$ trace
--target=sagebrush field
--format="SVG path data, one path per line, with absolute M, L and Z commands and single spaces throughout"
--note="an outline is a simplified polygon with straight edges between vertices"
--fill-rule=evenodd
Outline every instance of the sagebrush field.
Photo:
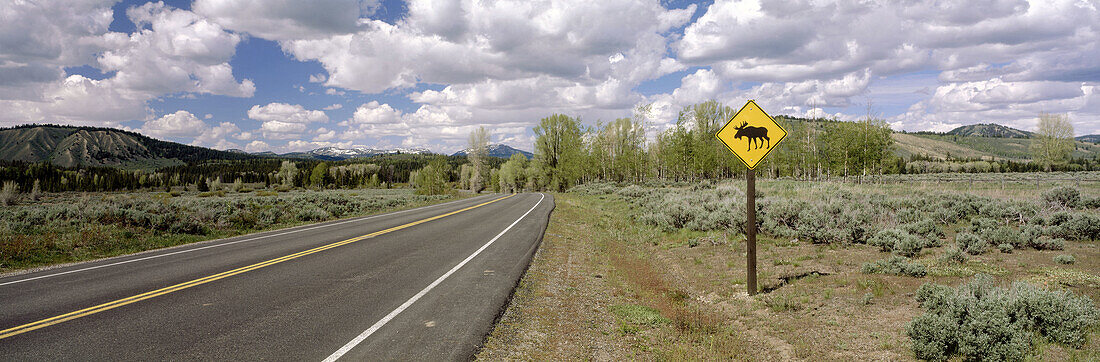
M 0 272 L 58 263 L 86 260 L 105 257 L 295 225 L 363 215 L 412 207 L 443 201 L 453 197 L 416 195 L 409 189 L 305 190 L 281 192 L 263 190 L 254 192 L 165 193 L 161 192 L 65 193 L 50 194 L 37 201 L 25 200 L 19 204 L 0 208 Z
M 987 181 L 967 182 L 968 174 L 936 175 L 937 180 L 898 177 L 873 184 L 779 180 L 758 181 L 759 273 L 762 293 L 752 297 L 745 292 L 744 179 L 713 183 L 587 184 L 559 196 L 543 246 L 480 358 L 588 359 L 895 360 L 960 358 L 978 359 L 1096 360 L 1100 355 L 1096 302 L 1100 295 L 1100 175 L 1088 173 L 1066 182 L 1063 175 L 1044 174 L 1036 189 L 1035 174 L 984 175 Z

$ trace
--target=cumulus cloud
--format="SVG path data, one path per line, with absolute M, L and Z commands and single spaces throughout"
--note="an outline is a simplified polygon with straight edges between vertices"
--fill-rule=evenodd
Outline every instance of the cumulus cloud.
M 486 3 L 467 0 L 445 2 L 411 1 L 407 18 L 395 24 L 374 20 L 364 22 L 363 29 L 355 33 L 335 35 L 327 38 L 292 40 L 281 43 L 287 51 L 299 59 L 320 61 L 329 74 L 326 85 L 373 93 L 410 87 L 418 83 L 467 84 L 489 81 L 502 81 L 547 76 L 592 84 L 603 82 L 611 73 L 610 56 L 619 54 L 627 59 L 643 56 L 654 58 L 633 63 L 651 63 L 653 68 L 664 70 L 673 68 L 665 58 L 665 38 L 658 34 L 687 21 L 696 7 L 669 11 L 654 1 L 571 1 L 561 2 L 539 1 L 506 1 Z M 638 54 L 629 54 L 642 41 L 657 50 Z M 650 72 L 643 77 L 652 78 L 661 75 Z
M 202 134 L 208 127 L 204 122 L 186 110 L 181 110 L 174 113 L 168 114 L 154 120 L 149 121 L 144 124 L 140 131 L 151 136 L 158 137 L 193 137 Z
M 308 110 L 301 106 L 275 102 L 263 106 L 257 105 L 248 110 L 247 114 L 250 119 L 262 121 L 260 129 L 266 138 L 275 139 L 286 139 L 297 138 L 307 131 L 310 123 L 321 123 L 328 122 L 328 116 L 321 110 Z
M 0 42 L 0 105 L 9 110 L 0 116 L 0 120 L 23 122 L 39 120 L 83 124 L 116 125 L 121 121 L 151 119 L 147 101 L 171 94 L 208 94 L 250 97 L 256 88 L 251 80 L 236 81 L 229 63 L 241 38 L 188 11 L 171 8 L 161 3 L 150 3 L 128 9 L 126 14 L 140 29 L 132 34 L 108 32 L 107 27 L 113 18 L 111 8 L 113 2 L 92 1 L 60 2 L 43 1 L 39 2 L 18 2 L 0 9 L 4 19 L 15 19 L 0 26 L 4 34 Z M 93 79 L 79 75 L 64 75 L 63 66 L 91 65 L 108 75 L 103 79 Z M 37 22 L 31 26 L 24 21 Z
M 144 120 L 143 131 L 191 139 L 193 144 L 281 151 L 351 144 L 426 146 L 445 151 L 461 149 L 470 130 L 482 125 L 494 131 L 494 140 L 530 149 L 531 127 L 550 113 L 567 113 L 591 122 L 628 116 L 635 106 L 649 104 L 650 135 L 672 124 L 682 107 L 714 98 L 735 107 L 754 97 L 774 113 L 852 118 L 861 101 L 889 104 L 889 120 L 897 129 L 942 129 L 956 125 L 992 121 L 1024 128 L 1032 127 L 1038 111 L 1068 113 L 1080 132 L 1100 132 L 1100 40 L 1100 13 L 1093 2 L 1074 0 L 1035 1 L 1001 0 L 914 2 L 863 1 L 849 2 L 722 0 L 673 10 L 659 0 L 555 1 L 412 0 L 393 21 L 371 17 L 380 4 L 375 0 L 319 0 L 308 4 L 287 0 L 195 0 L 190 11 L 150 2 L 113 15 L 113 1 L 42 1 L 0 6 L 0 110 L 0 123 L 43 121 L 116 126 L 127 120 Z M 331 104 L 333 97 L 363 99 L 355 110 L 342 110 L 343 101 L 315 110 L 269 98 L 247 103 L 247 117 L 261 124 L 245 131 L 232 123 L 201 120 L 178 113 L 156 116 L 149 105 L 169 97 L 251 97 L 259 93 L 251 80 L 236 78 L 230 61 L 248 36 L 272 40 L 293 60 L 318 63 L 324 69 L 295 74 L 301 104 Z M 132 34 L 107 31 L 113 16 L 127 16 L 138 27 Z M 66 74 L 65 68 L 84 65 L 103 75 Z M 900 85 L 912 76 L 927 91 Z M 412 104 L 383 100 L 404 95 Z M 333 125 L 324 111 L 342 115 Z

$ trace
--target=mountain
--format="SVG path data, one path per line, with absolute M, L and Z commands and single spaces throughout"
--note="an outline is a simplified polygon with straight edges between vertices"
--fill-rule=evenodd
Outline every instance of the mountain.
M 1095 144 L 1100 143 L 1100 134 L 1091 134 L 1093 135 L 1088 135 L 1076 137 L 1075 139 L 1079 142 L 1091 143 Z
M 510 158 L 514 154 L 521 154 L 530 160 L 533 156 L 532 153 L 514 148 L 503 144 L 492 144 L 488 146 L 488 157 Z M 464 149 L 453 154 L 453 156 L 466 156 L 468 152 Z
M 215 150 L 154 139 L 137 133 L 110 128 L 45 125 L 24 125 L 0 130 L 0 160 L 35 162 L 47 161 L 62 167 L 91 166 L 105 166 L 129 168 L 155 168 L 213 159 L 243 159 L 256 157 L 252 155 Z
M 430 150 L 422 148 L 417 148 L 407 149 L 403 148 L 387 149 L 379 149 L 359 147 L 349 149 L 333 147 L 325 147 L 309 151 L 289 153 L 278 155 L 282 157 L 313 159 L 329 161 L 337 161 L 358 158 L 372 157 L 378 155 L 401 154 L 431 154 Z
M 946 133 L 950 135 L 1005 138 L 1029 138 L 1034 133 L 996 124 L 974 124 L 976 125 L 961 126 Z

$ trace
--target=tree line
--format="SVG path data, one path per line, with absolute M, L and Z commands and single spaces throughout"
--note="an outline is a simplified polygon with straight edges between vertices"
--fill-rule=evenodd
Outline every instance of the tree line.
M 478 191 L 487 188 L 502 192 L 553 190 L 562 191 L 581 183 L 596 181 L 635 182 L 650 178 L 684 181 L 738 177 L 744 174 L 745 166 L 714 136 L 734 114 L 734 109 L 713 100 L 684 107 L 679 113 L 674 125 L 659 132 L 649 142 L 646 133 L 646 121 L 650 112 L 648 106 L 637 107 L 631 117 L 587 126 L 579 118 L 558 114 L 542 118 L 534 130 L 536 136 L 534 157 L 530 160 L 515 155 L 497 168 L 486 168 L 470 165 L 460 166 L 461 179 L 456 187 Z M 1072 128 L 1067 119 L 1042 114 L 1037 140 L 1032 144 L 1033 162 L 1006 160 L 933 159 L 922 155 L 912 155 L 908 159 L 897 156 L 891 128 L 884 120 L 871 116 L 855 121 L 817 118 L 813 119 L 784 116 L 774 118 L 789 133 L 757 167 L 758 174 L 767 177 L 788 177 L 798 179 L 821 179 L 889 174 L 944 172 L 1003 172 L 1100 170 L 1100 159 L 1070 159 Z M 432 185 L 424 193 L 444 192 L 446 183 L 441 181 L 451 169 L 435 166 L 426 172 L 420 172 L 413 185 Z M 470 183 L 465 180 L 472 177 L 489 180 L 488 185 Z M 470 150 L 480 149 L 485 143 L 475 143 L 471 135 Z

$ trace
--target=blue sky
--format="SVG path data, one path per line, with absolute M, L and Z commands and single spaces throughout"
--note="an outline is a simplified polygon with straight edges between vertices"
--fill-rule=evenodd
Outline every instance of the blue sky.
M 885 119 L 896 129 L 945 131 L 960 125 L 991 122 L 1033 130 L 1040 112 L 1067 113 L 1079 135 L 1100 133 L 1100 15 L 1094 2 L 999 0 L 899 4 L 895 2 L 825 3 L 806 2 L 609 0 L 605 1 L 541 1 L 209 0 L 155 2 L 80 0 L 0 3 L 0 15 L 13 21 L 0 25 L 0 103 L 0 126 L 42 122 L 118 127 L 173 141 L 223 149 L 286 152 L 326 147 L 424 148 L 447 153 L 463 148 L 470 130 L 484 125 L 495 141 L 531 151 L 534 124 L 553 112 L 577 116 L 589 124 L 631 115 L 637 105 L 651 105 L 645 118 L 650 137 L 670 127 L 683 107 L 713 98 L 736 108 L 753 98 L 771 113 L 852 120 L 872 114 Z

